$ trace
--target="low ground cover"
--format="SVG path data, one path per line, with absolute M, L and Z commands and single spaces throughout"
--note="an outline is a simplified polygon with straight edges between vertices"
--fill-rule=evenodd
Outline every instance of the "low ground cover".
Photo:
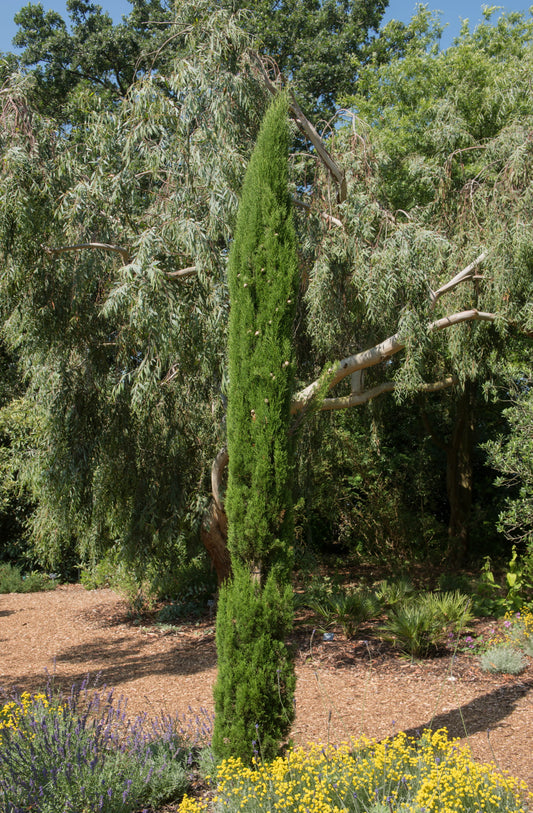
M 263 763 L 259 757 L 251 767 L 236 759 L 227 759 L 218 766 L 213 778 L 215 790 L 211 800 L 199 801 L 185 796 L 179 808 L 179 813 L 203 813 L 208 810 L 223 810 L 229 813 L 264 813 L 274 811 L 289 813 L 395 813 L 402 811 L 433 813 L 475 813 L 482 810 L 486 813 L 506 812 L 523 813 L 528 809 L 525 786 L 490 765 L 476 764 L 467 748 L 461 747 L 443 729 L 436 731 L 425 730 L 418 740 L 401 732 L 393 738 L 379 743 L 364 739 L 337 747 L 314 744 L 308 749 L 298 748 L 269 763 Z

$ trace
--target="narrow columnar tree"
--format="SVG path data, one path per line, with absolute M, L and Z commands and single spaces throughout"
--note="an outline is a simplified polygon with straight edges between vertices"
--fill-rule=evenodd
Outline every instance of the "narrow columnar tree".
M 256 742 L 265 756 L 274 754 L 289 730 L 293 717 L 294 671 L 284 641 L 292 621 L 292 597 L 289 578 L 292 565 L 292 444 L 289 429 L 291 396 L 294 371 L 291 351 L 297 271 L 296 244 L 288 185 L 289 129 L 287 119 L 288 101 L 283 95 L 275 99 L 266 115 L 244 181 L 228 272 L 230 292 L 228 434 L 229 469 L 226 504 L 233 579 L 221 590 L 217 627 L 219 674 L 215 691 L 216 711 L 214 746 L 218 756 L 235 755 L 249 760 Z

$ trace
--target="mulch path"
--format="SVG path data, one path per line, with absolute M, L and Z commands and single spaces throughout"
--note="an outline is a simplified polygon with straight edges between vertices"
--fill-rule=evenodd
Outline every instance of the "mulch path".
M 297 627 L 293 640 L 297 676 L 296 717 L 292 733 L 295 743 L 304 744 L 311 741 L 336 742 L 363 735 L 380 740 L 402 729 L 414 735 L 426 727 L 446 727 L 450 735 L 468 743 L 476 759 L 496 764 L 533 787 L 533 660 L 520 676 L 492 675 L 482 672 L 475 657 L 461 652 L 416 662 L 401 657 L 388 646 L 363 631 L 355 641 L 337 635 L 328 643 L 309 626 Z M 108 589 L 88 591 L 79 585 L 67 585 L 46 593 L 0 595 L 0 688 L 38 691 L 51 677 L 57 687 L 69 687 L 75 681 L 81 681 L 89 674 L 127 698 L 130 715 L 145 712 L 154 716 L 161 710 L 195 715 L 202 709 L 213 712 L 212 690 L 217 671 L 213 621 L 208 619 L 181 624 L 170 630 L 156 626 L 150 619 L 135 624 L 122 597 Z M 478 633 L 488 625 L 479 622 Z

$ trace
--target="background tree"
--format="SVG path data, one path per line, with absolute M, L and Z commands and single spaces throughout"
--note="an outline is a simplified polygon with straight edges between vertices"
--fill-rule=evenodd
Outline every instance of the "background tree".
M 290 2 L 273 2 L 269 0 L 245 0 L 232 5 L 250 11 L 248 26 L 264 56 L 274 59 L 281 72 L 291 83 L 308 114 L 312 117 L 323 116 L 330 117 L 337 108 L 341 95 L 351 92 L 356 79 L 359 65 L 367 61 L 369 45 L 376 37 L 382 17 L 388 5 L 388 0 L 365 0 L 361 3 L 350 0 L 298 0 Z
M 101 6 L 86 0 L 67 0 L 66 7 L 70 19 L 68 24 L 56 11 L 45 11 L 41 4 L 28 3 L 13 17 L 19 28 L 12 42 L 23 50 L 18 59 L 22 67 L 29 68 L 36 81 L 34 96 L 41 112 L 58 117 L 72 116 L 71 103 L 76 110 L 75 95 L 87 90 L 109 103 L 125 96 L 133 82 L 152 68 L 163 69 L 176 54 L 161 48 L 168 37 L 168 31 L 172 17 L 170 5 L 166 0 L 132 0 L 132 11 L 120 24 L 114 25 L 111 17 Z M 85 94 L 84 106 L 95 106 L 90 94 Z
M 290 627 L 292 608 L 291 570 L 293 561 L 292 446 L 290 408 L 294 373 L 292 340 L 297 284 L 297 254 L 291 202 L 288 190 L 289 135 L 287 98 L 281 95 L 273 101 L 265 117 L 244 181 L 238 218 L 228 266 L 228 279 L 230 288 L 228 434 L 229 471 L 226 504 L 228 519 L 228 544 L 232 561 L 233 578 L 221 588 L 217 623 L 218 676 L 215 691 L 216 710 L 213 746 L 218 756 L 234 755 L 250 760 L 255 740 L 266 758 L 273 755 L 288 732 L 294 715 L 293 704 L 294 676 L 284 639 Z
M 183 41 L 171 26 L 174 16 L 173 3 L 168 0 L 130 0 L 133 10 L 116 26 L 100 5 L 84 0 L 67 0 L 69 24 L 55 11 L 44 11 L 41 4 L 30 3 L 14 15 L 19 28 L 13 43 L 24 50 L 19 58 L 21 66 L 31 69 L 37 83 L 35 92 L 41 111 L 57 116 L 69 115 L 70 99 L 88 89 L 99 98 L 110 100 L 122 98 L 134 81 L 151 70 L 167 73 L 174 59 L 179 56 Z M 374 42 L 388 0 L 299 0 L 295 3 L 274 3 L 269 0 L 228 0 L 223 3 L 210 3 L 210 12 L 222 7 L 232 13 L 244 11 L 242 22 L 262 54 L 273 59 L 285 76 L 291 80 L 309 114 L 331 116 L 341 94 L 350 92 L 357 73 L 357 65 L 368 60 L 368 46 Z M 93 109 L 94 97 L 85 92 L 84 107 Z

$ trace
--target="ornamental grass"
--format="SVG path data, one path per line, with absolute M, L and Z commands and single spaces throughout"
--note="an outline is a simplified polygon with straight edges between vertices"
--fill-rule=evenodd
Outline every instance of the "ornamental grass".
M 234 758 L 222 762 L 213 778 L 214 798 L 208 803 L 184 796 L 178 813 L 202 813 L 208 810 L 231 813 L 282 813 L 394 813 L 407 811 L 417 813 L 527 813 L 526 786 L 489 764 L 479 764 L 472 759 L 469 749 L 448 738 L 446 729 L 435 731 L 425 730 L 418 741 L 403 733 L 382 742 L 364 739 L 339 746 L 310 745 L 308 749 L 299 748 L 269 763 L 258 760 L 251 767 Z

